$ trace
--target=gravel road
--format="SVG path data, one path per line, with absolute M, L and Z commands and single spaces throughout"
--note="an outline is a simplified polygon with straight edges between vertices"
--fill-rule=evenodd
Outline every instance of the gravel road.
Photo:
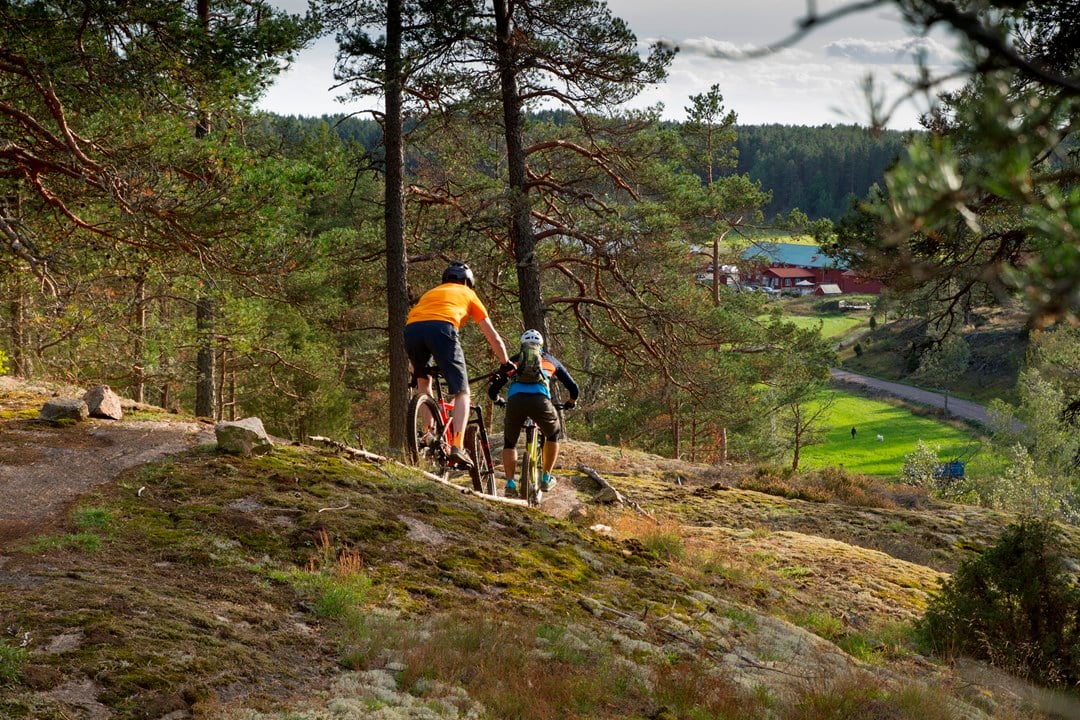
M 842 383 L 847 383 L 868 388 L 909 401 L 938 408 L 944 408 L 946 403 L 946 395 L 902 384 L 882 380 L 853 373 L 843 370 L 832 368 L 830 372 L 833 380 Z M 988 426 L 990 418 L 985 406 L 979 404 L 949 396 L 947 401 L 949 414 Z

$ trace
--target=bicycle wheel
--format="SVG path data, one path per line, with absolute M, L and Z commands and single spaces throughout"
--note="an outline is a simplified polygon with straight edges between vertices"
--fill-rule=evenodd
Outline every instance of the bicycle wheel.
M 535 504 L 535 486 L 536 480 L 533 473 L 533 463 L 530 451 L 530 444 L 527 444 L 524 451 L 521 461 L 521 468 L 518 493 L 520 497 L 527 500 L 530 505 Z
M 538 448 L 534 445 L 534 450 L 532 454 L 529 473 L 530 477 L 530 481 L 528 491 L 528 504 L 532 506 L 537 506 L 540 504 L 542 493 L 540 489 L 541 467 L 541 453 Z
M 407 418 L 407 432 L 406 437 L 409 454 L 413 464 L 438 466 L 442 464 L 443 455 L 442 440 L 445 433 L 445 426 L 442 421 L 436 401 L 426 394 L 418 394 L 411 399 Z
M 473 462 L 473 467 L 468 470 L 472 483 L 474 491 L 495 495 L 495 489 L 494 472 L 489 452 L 485 452 L 479 427 L 473 423 L 466 427 L 464 442 L 465 448 Z

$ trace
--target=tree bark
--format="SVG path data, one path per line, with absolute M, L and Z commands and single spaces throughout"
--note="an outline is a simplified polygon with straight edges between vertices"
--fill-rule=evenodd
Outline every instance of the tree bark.
M 383 130 L 386 158 L 385 197 L 384 218 L 386 238 L 386 288 L 387 296 L 390 412 L 389 443 L 392 451 L 404 453 L 406 441 L 405 430 L 409 399 L 409 371 L 403 336 L 409 305 L 407 282 L 407 257 L 404 235 L 403 151 L 402 84 L 402 13 L 401 0 L 387 0 L 385 116 Z
M 196 391 L 195 414 L 201 417 L 215 417 L 215 367 L 213 346 L 214 328 L 214 303 L 210 298 L 202 297 L 196 301 L 196 331 L 198 347 L 196 363 Z
M 14 280 L 14 295 L 10 305 L 11 313 L 11 358 L 12 366 L 11 370 L 14 376 L 26 379 L 30 378 L 32 374 L 32 363 L 29 356 L 26 332 L 26 301 L 22 278 L 20 274 L 16 272 Z
M 216 409 L 215 396 L 215 363 L 213 322 L 215 312 L 213 300 L 206 296 L 196 299 L 196 325 L 198 348 L 196 374 L 196 394 L 195 411 L 197 416 L 214 418 Z M 210 18 L 210 0 L 197 0 L 197 13 L 200 25 L 206 35 L 209 36 Z M 195 128 L 195 138 L 205 139 L 210 133 L 210 118 L 208 113 L 200 111 Z
M 133 368 L 134 374 L 133 396 L 137 403 L 145 403 L 145 375 L 144 356 L 146 345 L 147 316 L 146 301 L 145 276 L 140 274 L 136 279 L 134 293 L 134 323 L 135 327 L 133 352 L 134 360 Z
M 158 356 L 159 371 L 162 381 L 159 390 L 159 406 L 168 409 L 171 402 L 171 384 L 170 380 L 172 369 L 172 355 L 168 352 L 166 343 L 162 343 Z M 168 325 L 170 314 L 168 300 L 163 293 L 159 300 L 158 311 L 162 327 Z
M 516 264 L 520 307 L 525 328 L 538 329 L 546 338 L 547 333 L 540 281 L 540 268 L 536 253 L 536 240 L 532 228 L 524 137 L 525 118 L 517 83 L 517 71 L 512 22 L 506 0 L 494 0 L 496 35 L 496 50 L 502 98 L 509 186 L 510 218 L 510 236 Z

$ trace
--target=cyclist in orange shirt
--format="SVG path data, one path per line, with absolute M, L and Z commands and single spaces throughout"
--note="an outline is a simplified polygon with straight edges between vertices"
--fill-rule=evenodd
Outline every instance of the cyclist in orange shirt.
M 459 329 L 466 318 L 472 318 L 479 326 L 505 373 L 512 369 L 504 342 L 494 327 L 483 304 L 473 290 L 475 281 L 473 271 L 464 263 L 452 262 L 443 272 L 442 283 L 424 294 L 409 313 L 404 333 L 406 349 L 412 367 L 413 385 L 422 394 L 430 391 L 430 379 L 425 372 L 432 357 L 445 379 L 449 395 L 453 398 L 451 459 L 459 466 L 469 467 L 473 464 L 463 447 L 464 431 L 470 411 L 471 397 L 464 354 L 459 341 Z

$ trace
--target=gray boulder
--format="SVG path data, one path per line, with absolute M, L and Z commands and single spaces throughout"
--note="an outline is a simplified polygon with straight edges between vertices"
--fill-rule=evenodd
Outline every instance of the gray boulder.
M 123 411 L 120 397 L 106 385 L 100 385 L 90 389 L 84 394 L 83 399 L 89 410 L 89 414 L 94 417 L 117 420 L 121 420 L 123 416 Z
M 46 421 L 69 420 L 81 421 L 89 418 L 89 410 L 87 404 L 80 398 L 54 398 L 47 401 L 39 412 L 39 418 Z
M 241 420 L 218 423 L 215 427 L 215 433 L 219 449 L 224 452 L 246 455 L 259 455 L 269 453 L 272 449 L 273 444 L 266 432 L 261 421 L 258 417 L 249 417 Z

